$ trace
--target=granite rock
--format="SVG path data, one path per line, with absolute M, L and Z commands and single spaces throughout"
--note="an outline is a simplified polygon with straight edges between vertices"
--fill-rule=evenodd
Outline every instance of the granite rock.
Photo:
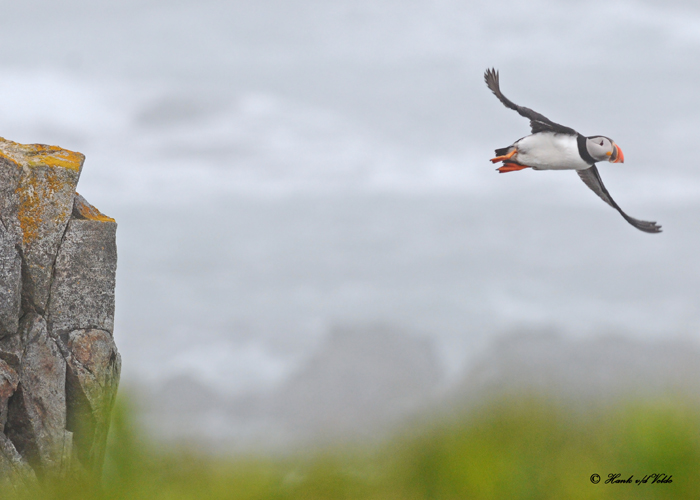
M 31 465 L 39 468 L 41 472 L 56 473 L 64 467 L 63 461 L 66 426 L 66 395 L 65 391 L 66 369 L 66 362 L 55 342 L 48 334 L 45 319 L 34 313 L 28 313 L 20 323 L 20 336 L 24 350 L 19 373 L 19 383 L 10 403 L 5 433 Z
M 17 387 L 19 380 L 17 372 L 8 365 L 6 361 L 0 359 L 0 432 L 4 432 L 4 426 L 7 421 L 8 403 L 9 398 L 13 395 Z
M 101 471 L 111 412 L 118 387 L 121 360 L 113 339 L 114 295 L 116 264 L 116 223 L 91 205 L 75 191 L 84 160 L 83 155 L 52 146 L 19 144 L 0 138 L 0 491 L 34 485 L 48 479 L 88 470 L 97 473 Z
M 21 282 L 21 259 L 18 245 L 15 237 L 4 227 L 0 218 L 0 338 L 17 331 L 20 312 Z
M 37 477 L 33 470 L 18 452 L 11 441 L 2 433 L 0 433 L 0 491 L 4 492 L 10 490 L 18 493 L 29 488 L 37 486 Z
M 103 462 L 111 414 L 118 386 L 121 367 L 121 359 L 111 335 L 104 330 L 75 330 L 68 335 L 67 351 L 71 354 L 66 358 L 67 364 L 66 393 L 67 397 L 67 429 L 74 433 L 74 442 L 78 459 L 83 467 L 95 473 L 99 473 Z
M 32 309 L 42 314 L 48 300 L 54 261 L 65 229 L 72 212 L 76 188 L 84 160 L 84 155 L 56 147 L 37 144 L 27 145 L 20 144 L 0 138 L 0 183 L 7 183 L 1 193 L 7 197 L 0 205 L 4 209 L 1 221 L 21 250 L 22 256 L 22 298 L 25 309 Z
M 19 369 L 23 353 L 22 350 L 21 340 L 16 331 L 14 334 L 0 338 L 0 358 L 16 371 L 20 370 Z
M 54 274 L 47 310 L 47 321 L 52 335 L 64 335 L 71 331 L 81 329 L 100 329 L 112 333 L 114 321 L 114 299 L 116 264 L 116 223 L 89 205 L 81 196 L 77 195 L 73 215 L 68 224 L 54 266 Z

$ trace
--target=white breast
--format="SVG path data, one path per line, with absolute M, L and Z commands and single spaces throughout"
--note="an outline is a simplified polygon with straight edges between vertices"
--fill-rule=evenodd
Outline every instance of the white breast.
M 576 136 L 564 134 L 558 134 L 551 132 L 541 132 L 522 138 L 514 144 L 517 150 L 517 155 L 513 158 L 517 163 L 531 167 L 535 169 L 550 170 L 567 169 L 582 170 L 591 167 L 580 156 Z

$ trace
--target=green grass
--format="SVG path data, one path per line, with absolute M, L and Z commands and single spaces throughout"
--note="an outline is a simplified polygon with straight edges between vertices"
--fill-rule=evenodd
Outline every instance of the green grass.
M 45 500 L 82 499 L 176 500 L 203 499 L 500 499 L 597 499 L 696 498 L 700 487 L 700 408 L 679 400 L 630 403 L 595 410 L 574 412 L 540 398 L 500 400 L 464 414 L 416 426 L 380 443 L 363 447 L 349 445 L 276 459 L 254 457 L 220 458 L 183 451 L 161 451 L 135 431 L 123 406 L 116 409 L 102 489 L 87 481 L 56 483 L 29 497 Z M 671 484 L 603 484 L 609 473 L 621 473 L 623 478 L 641 479 L 645 474 L 663 473 L 673 476 Z M 592 484 L 589 477 L 596 472 L 602 478 L 600 484 Z

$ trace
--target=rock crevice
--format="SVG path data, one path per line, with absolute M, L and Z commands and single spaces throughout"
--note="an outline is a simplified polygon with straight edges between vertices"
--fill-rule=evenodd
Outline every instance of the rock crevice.
M 119 382 L 121 360 L 113 339 L 115 278 L 117 258 L 115 221 L 101 213 L 75 191 L 84 162 L 84 155 L 52 146 L 19 144 L 0 138 L 0 489 L 5 485 L 17 488 L 36 481 L 83 472 L 100 473 L 103 462 L 110 415 Z

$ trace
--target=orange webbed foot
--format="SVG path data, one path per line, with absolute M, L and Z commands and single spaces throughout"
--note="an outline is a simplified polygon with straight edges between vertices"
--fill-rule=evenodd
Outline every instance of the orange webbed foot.
M 505 173 L 509 172 L 518 171 L 526 168 L 530 168 L 530 167 L 513 163 L 508 163 L 503 166 L 498 168 L 497 171 L 500 173 Z
M 500 161 L 504 162 L 510 159 L 517 153 L 517 149 L 512 149 L 514 150 L 505 155 L 496 157 L 490 160 L 492 163 L 496 163 Z

